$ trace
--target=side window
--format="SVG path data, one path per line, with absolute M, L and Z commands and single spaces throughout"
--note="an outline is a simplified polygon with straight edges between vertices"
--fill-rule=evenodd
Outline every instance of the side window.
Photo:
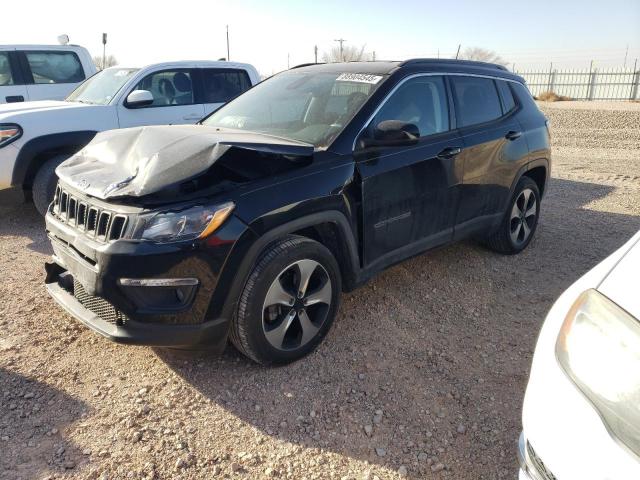
M 0 52 L 0 86 L 14 85 L 14 81 L 11 70 L 11 66 L 9 62 L 9 56 L 8 52 Z
M 249 77 L 246 71 L 242 70 L 220 69 L 202 69 L 204 97 L 203 103 L 224 103 L 237 96 L 250 88 L 251 84 Z
M 25 56 L 35 84 L 79 83 L 85 79 L 85 75 L 81 64 L 77 56 L 74 52 L 47 52 L 25 51 Z
M 500 102 L 494 81 L 491 79 L 478 77 L 456 76 L 452 76 L 452 81 L 454 97 L 456 101 L 458 124 L 462 127 L 478 124 L 497 119 L 502 116 L 502 111 Z
M 449 130 L 449 116 L 446 91 L 443 77 L 437 76 L 425 76 L 411 79 L 403 84 L 389 97 L 373 120 L 372 125 L 376 125 L 383 121 L 390 120 L 398 120 L 416 125 L 422 137 Z
M 500 92 L 502 98 L 504 109 L 504 113 L 507 113 L 514 109 L 516 104 L 510 87 L 509 86 L 508 82 L 499 80 L 496 83 Z
M 147 90 L 151 92 L 155 101 L 146 108 L 166 106 L 187 105 L 195 104 L 194 99 L 192 76 L 189 70 L 182 69 L 180 70 L 175 70 L 156 72 L 148 75 L 137 84 L 134 90 Z

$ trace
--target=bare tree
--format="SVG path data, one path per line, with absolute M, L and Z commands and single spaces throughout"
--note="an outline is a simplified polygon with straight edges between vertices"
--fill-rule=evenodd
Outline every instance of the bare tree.
M 322 54 L 322 60 L 327 63 L 358 61 L 366 61 L 371 60 L 371 54 L 365 51 L 365 45 L 363 45 L 359 48 L 351 45 L 345 45 L 342 49 L 342 56 L 341 54 L 341 50 L 339 46 L 335 46 Z
M 486 49 L 479 47 L 467 47 L 460 53 L 459 58 L 462 59 L 486 62 L 493 63 L 501 65 L 506 66 L 508 62 L 506 61 L 495 52 L 491 50 Z
M 93 56 L 92 58 L 94 63 L 99 70 L 104 70 L 102 69 L 107 68 L 118 65 L 118 61 L 114 55 L 107 55 L 105 59 L 105 65 L 102 65 L 102 60 L 103 62 L 102 56 Z

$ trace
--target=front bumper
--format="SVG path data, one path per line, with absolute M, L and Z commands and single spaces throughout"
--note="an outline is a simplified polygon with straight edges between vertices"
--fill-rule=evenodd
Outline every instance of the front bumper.
M 126 240 L 101 241 L 71 223 L 67 223 L 48 213 L 46 217 L 47 229 L 54 253 L 53 262 L 47 265 L 46 287 L 51 297 L 68 312 L 90 328 L 111 340 L 120 343 L 160 346 L 191 346 L 224 347 L 229 324 L 225 298 L 219 299 L 218 278 L 237 240 L 247 229 L 246 225 L 233 216 L 213 235 L 202 241 L 164 244 Z M 180 285 L 180 280 L 191 281 Z
M 557 480 L 556 478 L 533 452 L 524 435 L 524 432 L 521 432 L 518 443 L 518 459 L 520 468 L 519 473 L 519 480 Z

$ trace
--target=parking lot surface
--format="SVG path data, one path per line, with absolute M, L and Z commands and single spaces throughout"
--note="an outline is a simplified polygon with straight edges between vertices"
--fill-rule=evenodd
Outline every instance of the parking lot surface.
M 355 292 L 345 295 L 336 323 L 320 348 L 308 358 L 286 367 L 266 368 L 253 364 L 229 347 L 222 357 L 110 344 L 61 311 L 47 296 L 43 284 L 43 264 L 51 255 L 42 220 L 31 205 L 0 209 L 0 479 L 55 478 L 248 478 L 342 479 L 445 478 L 465 480 L 515 478 L 521 405 L 536 337 L 547 310 L 566 287 L 631 237 L 640 227 L 640 103 L 566 102 L 541 106 L 551 120 L 554 155 L 553 178 L 543 201 L 540 226 L 528 250 L 517 256 L 499 256 L 470 241 L 422 255 L 389 269 Z

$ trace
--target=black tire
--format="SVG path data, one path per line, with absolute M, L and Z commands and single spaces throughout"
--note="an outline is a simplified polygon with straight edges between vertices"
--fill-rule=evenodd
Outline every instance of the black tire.
M 32 196 L 33 202 L 37 210 L 42 216 L 46 215 L 47 210 L 54 197 L 56 185 L 58 180 L 54 170 L 68 157 L 63 155 L 58 155 L 47 160 L 40 168 L 37 172 L 32 185 Z
M 540 212 L 540 194 L 537 184 L 531 178 L 524 176 L 518 182 L 498 230 L 484 240 L 485 245 L 492 250 L 504 254 L 516 254 L 521 252 L 529 245 L 536 231 Z M 513 217 L 517 208 L 519 217 Z M 536 212 L 532 215 L 524 216 L 528 212 Z M 531 204 L 532 200 L 536 201 L 535 205 Z M 522 206 L 525 201 L 527 205 Z M 518 230 L 518 223 L 521 228 Z M 529 192 L 529 196 L 524 195 Z
M 341 278 L 338 265 L 333 255 L 325 246 L 311 239 L 290 235 L 272 244 L 263 252 L 248 278 L 240 297 L 230 330 L 230 339 L 237 349 L 251 359 L 261 364 L 279 364 L 292 362 L 308 354 L 316 348 L 328 332 L 335 318 L 339 305 L 341 290 Z M 286 295 L 291 304 L 269 303 L 274 296 L 270 293 L 277 290 Z M 303 277 L 308 279 L 302 292 L 297 295 L 293 290 Z M 320 296 L 330 303 L 319 302 L 308 305 L 312 297 L 317 300 Z M 283 332 L 281 342 L 274 342 L 274 338 L 279 336 L 279 332 Z M 302 273 L 305 269 L 312 272 L 306 276 Z M 278 343 L 281 348 L 275 348 L 274 343 Z

